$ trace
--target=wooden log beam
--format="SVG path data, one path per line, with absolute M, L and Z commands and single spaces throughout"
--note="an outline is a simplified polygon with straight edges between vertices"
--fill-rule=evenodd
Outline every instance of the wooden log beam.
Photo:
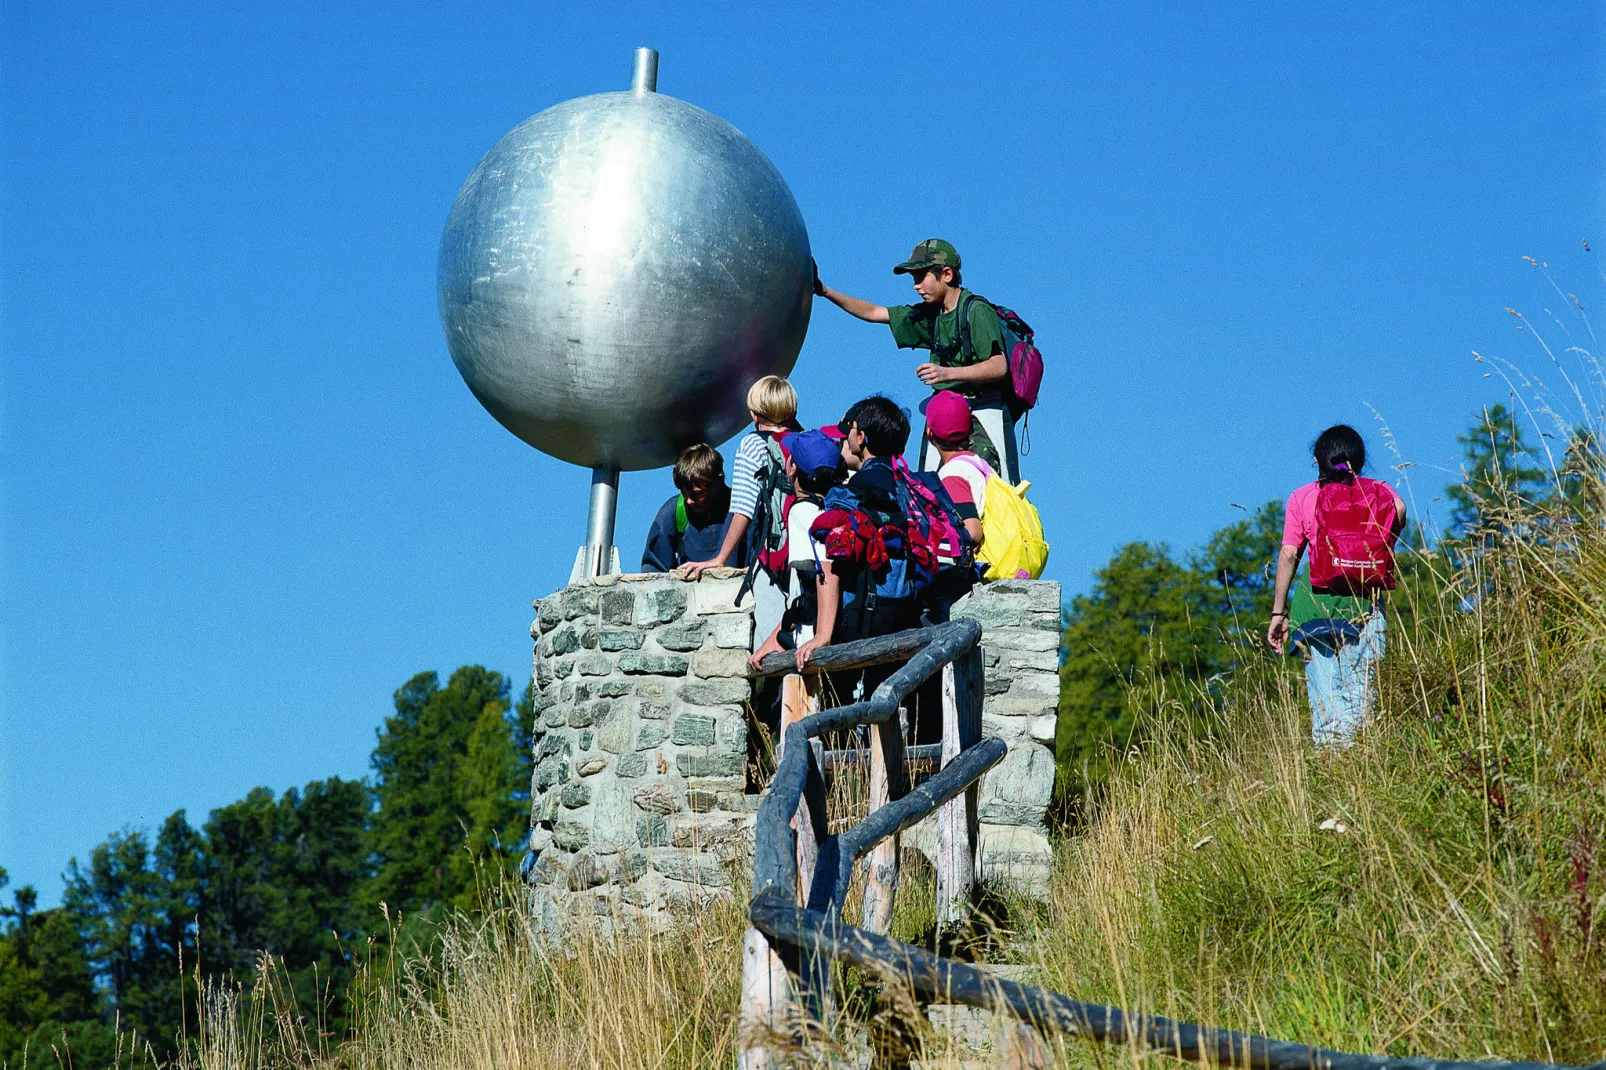
M 979 784 L 973 783 L 962 795 L 944 804 L 938 812 L 937 843 L 937 920 L 939 929 L 953 928 L 967 918 L 976 877 L 975 868 L 979 829 Z M 942 765 L 944 769 L 981 738 L 981 704 L 984 686 L 980 648 L 973 648 L 942 669 Z
M 846 671 L 906 660 L 929 644 L 937 628 L 907 630 L 883 636 L 817 648 L 802 672 L 811 675 L 825 672 Z M 795 654 L 791 651 L 778 651 L 766 656 L 757 672 L 750 675 L 769 677 L 798 672 Z
M 895 833 L 874 847 L 866 861 L 866 878 L 861 917 L 861 927 L 876 933 L 885 934 L 890 924 L 897 883 L 901 834 Z M 870 749 L 870 790 L 869 807 L 871 813 L 892 801 L 902 798 L 906 789 L 904 747 L 900 725 L 897 720 L 889 720 L 873 727 Z

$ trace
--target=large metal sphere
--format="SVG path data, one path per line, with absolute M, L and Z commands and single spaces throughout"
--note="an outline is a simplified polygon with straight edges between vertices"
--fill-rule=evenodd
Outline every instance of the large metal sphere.
M 509 431 L 547 454 L 578 465 L 642 469 L 671 464 L 680 448 L 697 441 L 722 442 L 747 422 L 746 390 L 759 376 L 790 372 L 807 331 L 812 293 L 810 247 L 799 209 L 780 173 L 748 139 L 724 120 L 679 99 L 650 92 L 619 92 L 574 99 L 543 111 L 511 131 L 482 158 L 456 198 L 442 238 L 438 267 L 439 308 L 453 361 L 476 397 Z

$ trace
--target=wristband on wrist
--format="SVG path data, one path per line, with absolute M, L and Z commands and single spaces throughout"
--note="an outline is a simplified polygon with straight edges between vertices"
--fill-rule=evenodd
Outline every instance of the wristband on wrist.
M 1288 617 L 1287 611 L 1275 611 L 1270 614 L 1271 618 L 1284 617 Z

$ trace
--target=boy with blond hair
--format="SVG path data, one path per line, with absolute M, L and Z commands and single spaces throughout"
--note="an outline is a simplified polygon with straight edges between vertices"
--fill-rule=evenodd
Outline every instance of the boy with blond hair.
M 668 572 L 690 561 L 703 559 L 715 554 L 722 548 L 729 524 L 731 491 L 724 478 L 724 462 L 717 450 L 704 442 L 682 450 L 673 468 L 673 481 L 679 493 L 669 498 L 659 510 L 649 531 L 641 567 L 643 572 Z M 740 565 L 746 561 L 739 545 L 733 557 L 733 564 Z
M 706 560 L 690 561 L 677 571 L 686 578 L 695 579 L 707 568 L 731 565 L 739 547 L 746 539 L 749 563 L 756 556 L 760 565 L 753 577 L 755 629 L 754 642 L 759 644 L 772 632 L 785 610 L 789 585 L 786 556 L 784 516 L 775 517 L 777 487 L 786 487 L 784 436 L 799 428 L 796 422 L 797 396 L 791 384 L 779 376 L 767 375 L 753 384 L 746 399 L 754 428 L 738 443 L 731 486 L 730 523 L 718 552 Z M 770 537 L 771 520 L 775 521 L 782 535 L 777 546 Z M 763 515 L 763 530 L 752 529 L 754 518 Z

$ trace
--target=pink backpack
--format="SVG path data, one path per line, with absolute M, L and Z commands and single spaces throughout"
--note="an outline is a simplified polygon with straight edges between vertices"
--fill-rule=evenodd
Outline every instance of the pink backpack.
M 1008 361 L 1010 392 L 1008 402 L 1012 416 L 1018 419 L 1037 404 L 1044 368 L 1041 354 L 1035 345 L 1034 332 L 1016 312 L 972 294 L 959 312 L 957 343 L 961 352 L 971 350 L 969 315 L 969 301 L 980 300 L 992 307 L 999 317 L 1004 334 L 1004 350 Z
M 1386 483 L 1356 476 L 1350 483 L 1332 482 L 1319 487 L 1315 509 L 1316 534 L 1310 550 L 1310 581 L 1313 589 L 1326 593 L 1365 595 L 1395 588 L 1393 547 L 1395 542 L 1396 499 L 1392 490 Z

